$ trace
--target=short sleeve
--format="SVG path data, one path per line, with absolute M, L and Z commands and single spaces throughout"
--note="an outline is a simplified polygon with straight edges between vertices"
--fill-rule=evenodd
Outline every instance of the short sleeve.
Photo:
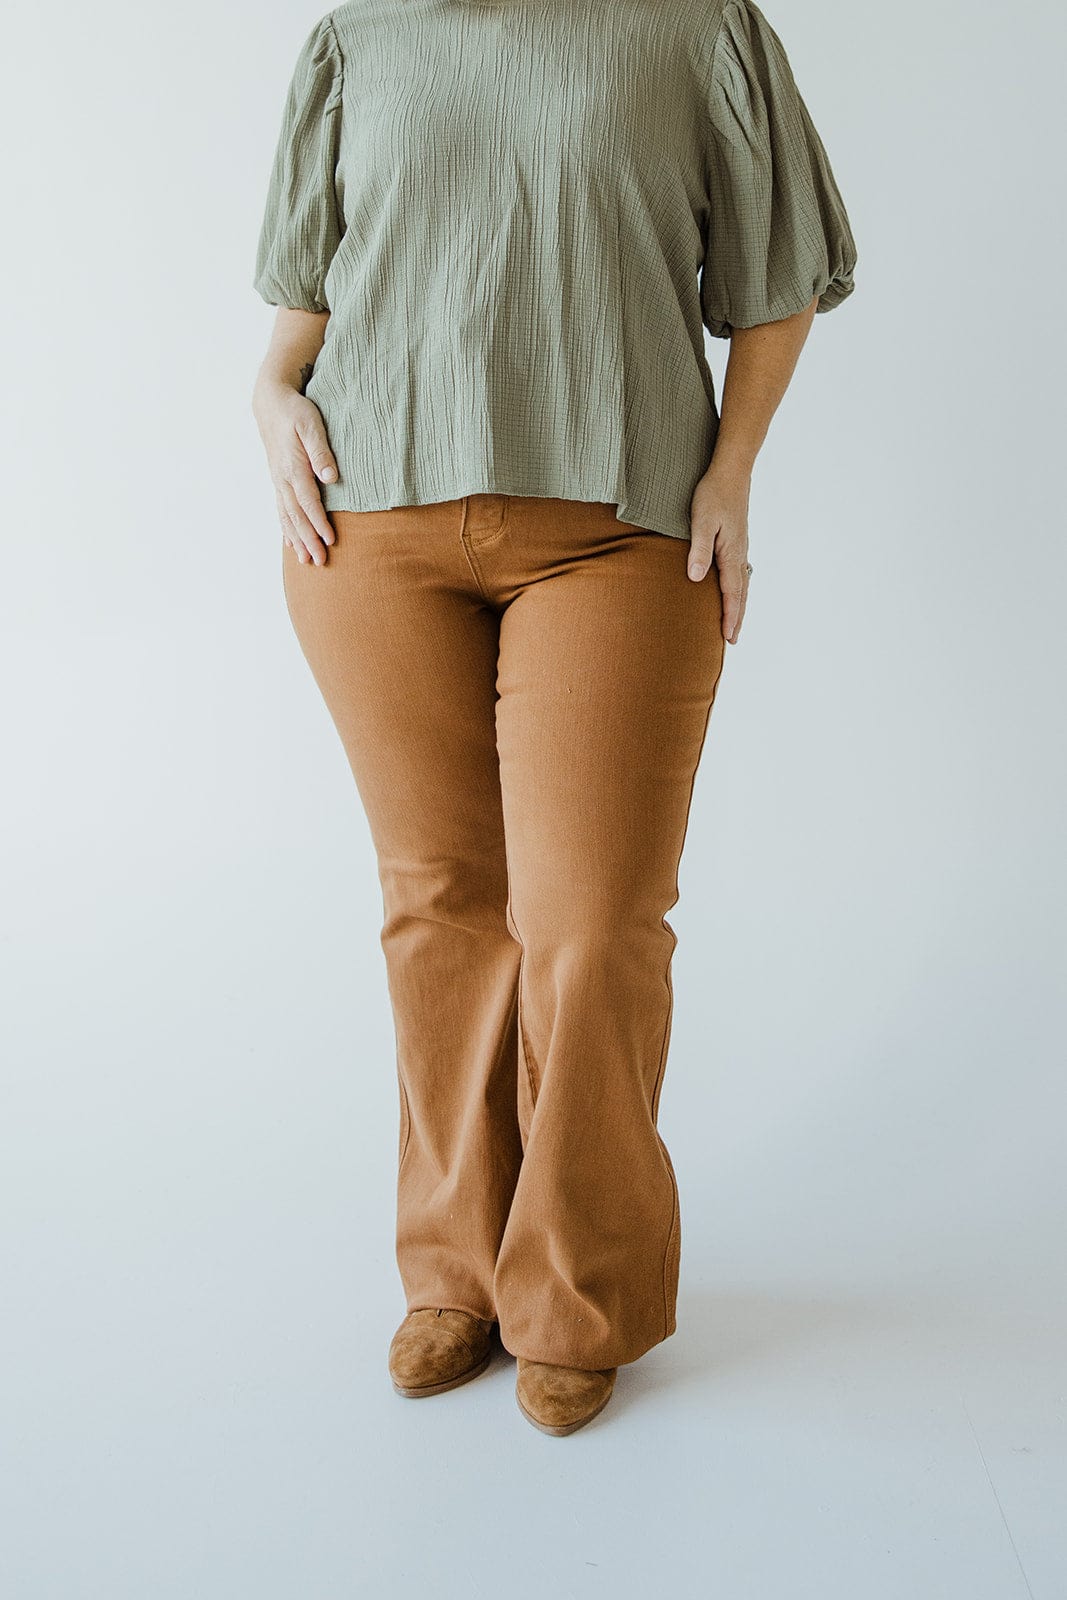
M 320 312 L 328 309 L 324 279 L 343 233 L 342 195 L 337 172 L 342 102 L 343 62 L 329 15 L 317 22 L 299 52 L 284 105 L 281 128 L 271 170 L 256 259 L 254 288 L 268 304 Z
M 818 295 L 817 311 L 830 311 L 853 292 L 856 249 L 845 207 L 824 148 L 797 87 L 781 40 L 752 0 L 726 0 L 714 46 L 708 98 L 707 169 L 709 223 L 700 294 L 704 324 L 715 337 L 728 337 L 733 329 L 782 319 L 803 310 Z

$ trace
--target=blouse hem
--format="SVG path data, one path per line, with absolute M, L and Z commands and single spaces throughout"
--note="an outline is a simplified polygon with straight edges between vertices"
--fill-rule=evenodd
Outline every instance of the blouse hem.
M 406 506 L 435 504 L 477 493 L 513 495 L 517 497 L 536 497 L 555 498 L 558 494 L 545 489 L 517 488 L 512 484 L 494 480 L 482 484 L 477 490 L 434 490 L 415 498 L 384 505 L 355 504 L 341 485 L 322 485 L 320 495 L 325 510 L 358 512 L 401 509 Z M 557 496 L 597 504 L 609 503 L 615 506 L 617 521 L 636 524 L 642 531 L 690 541 L 691 530 L 688 526 L 682 531 L 672 514 L 629 500 L 613 500 L 608 493 L 601 495 L 590 492 L 569 495 L 561 490 Z

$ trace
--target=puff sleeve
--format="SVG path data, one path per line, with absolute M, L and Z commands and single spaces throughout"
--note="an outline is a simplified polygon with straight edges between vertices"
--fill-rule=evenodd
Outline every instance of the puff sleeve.
M 343 61 L 329 14 L 318 21 L 300 48 L 285 101 L 280 132 L 271 169 L 256 258 L 254 288 L 268 304 L 321 312 L 329 309 L 325 287 L 326 274 L 343 233 L 343 188 L 338 173 L 343 74 Z
M 845 207 L 824 148 L 797 87 L 782 42 L 753 0 L 726 0 L 714 44 L 706 105 L 708 116 L 706 171 L 709 205 L 708 233 L 700 287 L 703 321 L 714 337 L 728 337 L 733 329 L 783 319 L 805 308 L 817 294 L 819 312 L 833 309 L 853 291 L 856 249 Z

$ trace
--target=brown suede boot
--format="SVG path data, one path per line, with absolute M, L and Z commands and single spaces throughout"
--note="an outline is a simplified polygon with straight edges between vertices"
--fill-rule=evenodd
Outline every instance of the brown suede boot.
M 460 1310 L 425 1308 L 407 1314 L 394 1335 L 389 1350 L 389 1368 L 395 1392 L 406 1397 L 417 1397 L 441 1393 L 465 1383 L 485 1370 L 492 1354 L 491 1336 L 494 1323 Z
M 545 1433 L 557 1436 L 570 1434 L 594 1418 L 607 1404 L 613 1392 L 617 1371 L 616 1367 L 589 1370 L 538 1362 L 517 1357 L 516 1396 L 520 1409 L 531 1423 Z

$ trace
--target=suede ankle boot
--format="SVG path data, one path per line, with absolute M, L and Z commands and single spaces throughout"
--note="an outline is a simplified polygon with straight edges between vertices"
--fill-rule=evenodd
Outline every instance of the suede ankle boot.
M 460 1310 L 425 1308 L 407 1314 L 392 1339 L 389 1351 L 389 1369 L 395 1391 L 406 1397 L 419 1397 L 444 1392 L 465 1383 L 485 1370 L 491 1357 L 491 1335 L 495 1323 Z
M 517 1357 L 516 1397 L 520 1409 L 531 1423 L 545 1433 L 557 1436 L 570 1434 L 594 1418 L 607 1404 L 612 1395 L 618 1367 L 589 1370 L 538 1362 Z

